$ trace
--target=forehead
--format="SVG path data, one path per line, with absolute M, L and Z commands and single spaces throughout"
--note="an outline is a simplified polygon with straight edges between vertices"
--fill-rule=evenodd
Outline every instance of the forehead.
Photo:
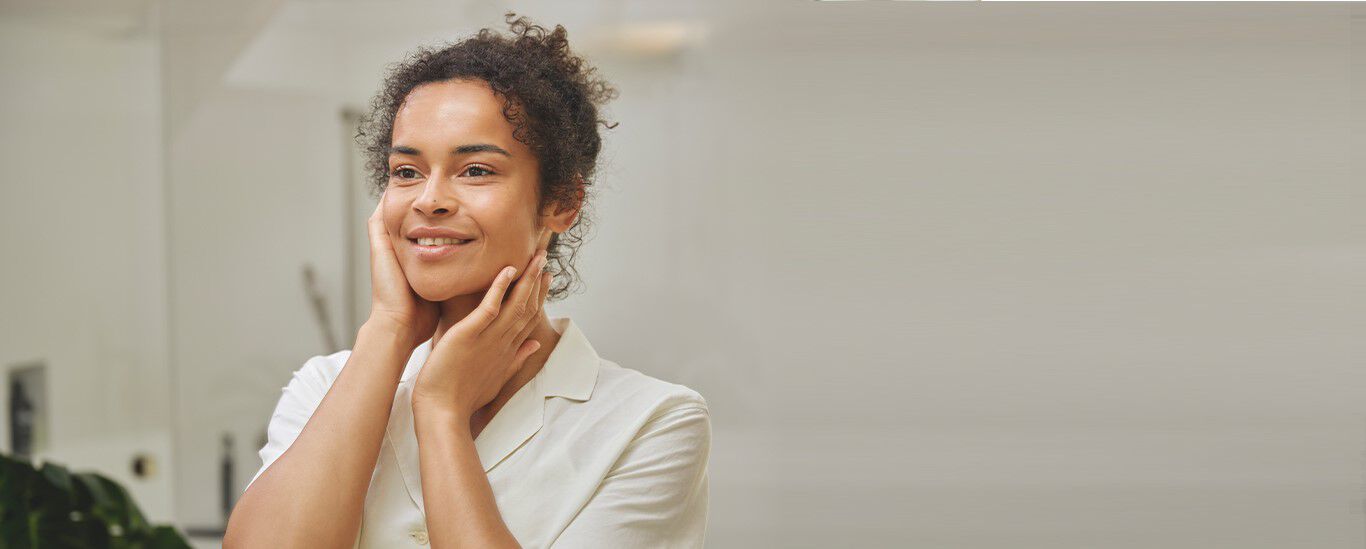
M 487 83 L 477 80 L 450 80 L 422 84 L 410 91 L 395 116 L 392 142 L 396 145 L 423 142 L 458 144 L 480 140 L 500 145 L 517 155 L 513 149 L 522 145 L 513 138 L 513 125 L 502 115 L 503 101 L 494 94 Z

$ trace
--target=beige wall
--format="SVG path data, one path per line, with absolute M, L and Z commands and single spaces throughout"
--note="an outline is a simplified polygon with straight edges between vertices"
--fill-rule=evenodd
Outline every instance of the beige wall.
M 51 446 L 37 457 L 78 470 L 95 470 L 124 484 L 152 520 L 172 520 L 171 372 L 167 362 L 165 221 L 163 195 L 158 39 L 143 15 L 93 9 L 87 12 L 23 12 L 6 5 L 0 18 L 0 154 L 2 194 L 0 201 L 0 309 L 5 316 L 0 334 L 0 372 L 29 361 L 46 362 L 51 415 L 48 424 Z M 0 393 L 0 448 L 10 452 L 8 387 Z M 156 472 L 145 478 L 135 478 L 131 465 L 135 454 L 151 456 Z

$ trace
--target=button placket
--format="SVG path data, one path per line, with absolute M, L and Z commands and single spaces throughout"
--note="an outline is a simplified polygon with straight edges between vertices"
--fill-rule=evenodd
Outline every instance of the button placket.
M 419 530 L 410 533 L 410 537 L 419 545 L 425 545 L 429 542 L 428 533 L 424 530 Z

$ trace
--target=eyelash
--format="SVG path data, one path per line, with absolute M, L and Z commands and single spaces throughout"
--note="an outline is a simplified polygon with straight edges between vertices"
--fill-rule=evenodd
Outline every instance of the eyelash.
M 494 171 L 482 166 L 474 165 L 465 170 L 476 169 L 488 172 L 482 175 L 470 176 L 473 177 L 485 177 L 497 174 Z M 416 171 L 415 169 L 409 166 L 401 166 L 390 171 L 390 176 L 398 176 L 399 172 L 406 170 Z

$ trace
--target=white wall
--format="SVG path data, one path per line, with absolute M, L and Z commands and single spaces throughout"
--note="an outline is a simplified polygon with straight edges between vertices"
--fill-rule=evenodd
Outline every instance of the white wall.
M 716 474 L 725 490 L 714 538 L 726 546 L 1093 547 L 1360 547 L 1363 543 L 1363 285 L 1366 263 L 1360 172 L 1349 171 L 1348 9 L 1342 6 L 884 5 L 858 10 L 806 4 L 781 17 L 782 34 L 750 33 L 739 23 L 702 62 L 708 83 L 675 105 L 692 124 L 677 140 L 706 146 L 671 155 L 661 186 L 692 185 L 691 200 L 655 215 L 661 232 L 697 230 L 706 244 L 749 253 L 745 262 L 677 262 L 682 272 L 661 274 L 660 261 L 634 270 L 665 278 L 659 288 L 705 281 L 722 294 L 749 295 L 712 315 L 746 319 L 754 338 L 736 349 L 763 360 L 726 364 L 701 391 L 754 391 L 774 402 L 746 429 L 721 433 Z M 612 330 L 630 341 L 649 341 L 646 319 L 626 314 Z M 731 371 L 754 367 L 765 374 L 762 385 L 726 384 Z M 629 348 L 627 363 L 649 356 L 643 343 Z M 698 264 L 738 270 L 731 278 Z
M 39 456 L 79 471 L 94 470 L 123 484 L 153 522 L 172 520 L 171 389 L 167 359 L 165 247 L 158 41 L 141 12 L 113 13 L 96 9 L 86 13 L 18 12 L 9 9 L 0 21 L 0 163 L 5 166 L 0 214 L 0 253 L 4 266 L 0 279 L 0 308 L 6 316 L 0 335 L 0 370 L 32 359 L 48 365 L 51 448 Z M 0 393 L 0 447 L 9 452 L 8 388 Z M 157 471 L 147 478 L 134 478 L 131 463 L 139 452 L 152 456 Z

